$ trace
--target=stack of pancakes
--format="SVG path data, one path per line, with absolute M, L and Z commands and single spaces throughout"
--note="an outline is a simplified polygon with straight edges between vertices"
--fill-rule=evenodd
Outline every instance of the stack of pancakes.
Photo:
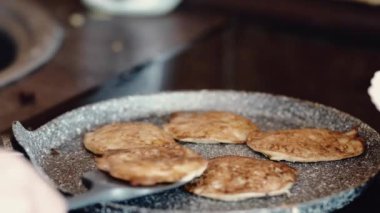
M 149 185 L 187 180 L 203 175 L 185 187 L 188 191 L 201 196 L 228 201 L 233 201 L 256 197 L 277 195 L 287 193 L 296 181 L 297 171 L 286 164 L 272 161 L 240 156 L 224 156 L 211 159 L 208 162 L 195 152 L 177 143 L 174 139 L 184 142 L 203 143 L 215 143 L 246 144 L 253 150 L 263 154 L 273 160 L 282 160 L 294 162 L 312 162 L 338 160 L 361 155 L 364 151 L 364 144 L 359 137 L 355 129 L 344 133 L 331 131 L 326 129 L 298 129 L 263 132 L 250 120 L 242 116 L 230 112 L 210 111 L 208 112 L 181 112 L 173 113 L 168 123 L 163 126 L 163 130 L 151 124 L 135 122 L 125 123 L 117 123 L 106 125 L 86 134 L 84 140 L 85 147 L 92 152 L 100 156 L 96 158 L 98 168 L 109 173 L 113 177 L 127 181 L 133 185 Z
M 92 132 L 86 134 L 84 140 L 85 147 L 92 152 L 100 156 L 96 158 L 96 163 L 98 168 L 109 173 L 112 177 L 128 181 L 132 185 L 152 185 L 160 183 L 165 183 L 182 181 L 186 181 L 202 174 L 207 167 L 207 161 L 193 151 L 176 143 L 172 137 L 158 127 L 151 124 L 135 122 L 129 123 L 118 123 L 106 125 Z

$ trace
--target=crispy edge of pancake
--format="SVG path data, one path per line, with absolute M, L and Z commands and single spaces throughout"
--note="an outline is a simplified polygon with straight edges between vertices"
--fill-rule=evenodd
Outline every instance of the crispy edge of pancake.
M 112 177 L 122 180 L 127 181 L 132 185 L 152 185 L 161 183 L 178 182 L 186 182 L 201 175 L 207 169 L 208 161 L 192 150 L 188 148 L 177 145 L 176 146 L 135 148 L 120 150 L 113 150 L 106 153 L 101 157 L 96 158 L 96 164 L 99 169 L 109 173 Z M 124 167 L 122 165 L 118 165 L 120 162 L 111 159 L 114 157 L 121 156 L 125 154 L 129 155 L 135 158 L 130 160 L 125 164 L 129 167 Z M 153 158 L 149 156 L 149 152 L 154 152 L 158 150 L 160 154 L 152 154 Z M 178 154 L 173 154 L 173 151 L 184 151 Z M 140 155 L 137 153 L 147 151 L 147 153 Z M 171 166 L 171 168 L 167 168 L 167 164 Z M 155 168 L 155 167 L 163 166 L 160 168 Z M 133 169 L 126 171 L 129 168 Z
M 99 155 L 103 154 L 109 150 L 115 150 L 125 148 L 120 145 L 116 148 L 110 148 L 110 145 L 100 141 L 99 137 L 105 137 L 104 134 L 110 134 L 109 130 L 110 131 L 117 131 L 113 129 L 119 129 L 116 136 L 110 135 L 106 138 L 111 138 L 115 141 L 113 137 L 117 137 L 120 131 L 128 131 L 128 127 L 135 125 L 135 126 L 139 126 L 142 128 L 149 128 L 159 134 L 163 139 L 161 144 L 172 144 L 176 143 L 174 139 L 166 132 L 162 129 L 155 125 L 149 123 L 141 122 L 119 122 L 115 123 L 106 124 L 91 131 L 85 133 L 83 139 L 83 144 L 86 149 L 95 154 Z M 121 141 L 121 140 L 117 142 L 120 144 L 124 143 L 129 144 L 129 146 L 143 147 L 148 146 L 155 146 L 157 145 L 145 144 L 140 142 L 135 144 L 130 141 Z M 140 141 L 143 140 L 135 136 L 135 137 Z M 134 137 L 131 134 L 130 137 Z
M 198 143 L 209 144 L 225 143 L 234 144 L 241 144 L 246 143 L 247 138 L 251 130 L 252 131 L 258 131 L 258 127 L 249 119 L 241 115 L 232 112 L 224 111 L 184 111 L 182 112 L 175 112 L 170 115 L 169 122 L 163 126 L 164 131 L 168 132 L 171 136 L 177 140 L 184 142 Z M 234 128 L 239 130 L 240 132 L 247 131 L 245 138 L 241 140 L 237 139 L 227 139 L 220 137 L 215 137 L 215 135 L 201 136 L 193 136 L 197 134 L 191 134 L 180 130 L 183 128 L 178 128 L 178 123 L 175 119 L 183 119 L 186 117 L 191 116 L 190 120 L 189 125 L 193 119 L 200 121 L 196 118 L 193 118 L 197 115 L 199 116 L 200 120 L 204 119 L 208 116 L 213 115 L 210 117 L 215 117 L 215 114 L 219 114 L 222 116 L 233 116 L 235 122 L 246 122 L 247 129 L 241 130 L 244 128 Z
M 207 169 L 201 177 L 190 183 L 185 186 L 185 189 L 190 192 L 199 196 L 225 201 L 239 201 L 251 198 L 259 197 L 272 196 L 284 194 L 288 194 L 291 188 L 296 181 L 297 175 L 297 170 L 283 163 L 274 162 L 265 160 L 260 160 L 248 157 L 238 156 L 231 156 L 222 156 L 214 158 L 209 161 L 209 165 Z M 226 193 L 218 192 L 211 192 L 202 190 L 197 192 L 197 189 L 205 187 L 211 187 L 211 183 L 206 183 L 202 185 L 202 183 L 207 182 L 207 178 L 213 175 L 209 173 L 215 173 L 213 166 L 216 161 L 224 160 L 228 161 L 235 160 L 241 160 L 246 159 L 265 162 L 266 164 L 270 163 L 273 165 L 280 166 L 281 168 L 285 168 L 287 177 L 293 179 L 289 182 L 284 182 L 282 187 L 276 190 L 265 192 L 230 192 Z M 224 188 L 228 188 L 230 184 L 228 183 L 224 183 Z M 215 180 L 215 176 L 210 178 Z M 223 172 L 222 170 L 218 172 Z
M 288 194 L 294 183 L 287 183 L 283 188 L 279 190 L 266 193 L 258 193 L 254 192 L 248 193 L 238 193 L 229 195 L 227 194 L 207 193 L 201 194 L 203 195 L 197 194 L 201 196 L 219 200 L 226 201 L 232 201 L 232 202 L 236 201 L 240 201 L 252 198 L 256 198 L 263 197 L 280 195 L 284 194 Z
M 258 132 L 251 132 L 250 134 L 255 134 L 255 139 L 252 139 L 251 135 L 248 138 L 247 145 L 253 150 L 257 152 L 261 153 L 267 157 L 271 160 L 278 161 L 300 162 L 307 163 L 327 161 L 333 161 L 356 157 L 364 153 L 365 149 L 365 143 L 363 139 L 358 136 L 358 132 L 356 128 L 355 128 L 346 132 L 342 132 L 332 131 L 325 129 L 314 129 L 317 130 L 324 130 L 331 134 L 338 135 L 337 137 L 345 136 L 351 139 L 348 141 L 355 141 L 356 145 L 360 146 L 360 150 L 352 154 L 345 153 L 340 155 L 338 154 L 330 156 L 321 156 L 307 157 L 297 156 L 291 153 L 286 153 L 264 149 L 257 148 L 254 144 L 256 140 L 262 140 L 266 137 L 271 137 L 271 132 L 260 133 Z M 283 132 L 281 131 L 288 132 L 293 130 L 280 130 L 275 132 Z M 312 129 L 305 129 L 308 130 L 314 130 Z M 304 130 L 302 129 L 296 129 L 299 130 Z
M 233 142 L 228 140 L 224 140 L 209 138 L 205 139 L 201 138 L 192 138 L 188 137 L 190 138 L 183 138 L 177 139 L 176 137 L 176 140 L 183 142 L 195 143 L 204 144 L 218 144 L 222 143 L 233 144 L 243 144 L 247 142 L 245 141 L 233 141 Z

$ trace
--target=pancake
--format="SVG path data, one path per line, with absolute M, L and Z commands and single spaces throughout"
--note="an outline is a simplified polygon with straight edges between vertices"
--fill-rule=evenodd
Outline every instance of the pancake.
M 134 148 L 122 150 L 111 151 L 96 159 L 96 165 L 101 170 L 109 172 L 110 175 L 118 179 L 127 181 L 132 185 L 152 185 L 162 183 L 166 183 L 190 180 L 201 175 L 207 167 L 207 161 L 201 157 L 201 156 L 189 149 L 178 145 L 169 145 L 171 146 Z
M 99 128 L 92 132 L 86 133 L 84 137 L 84 146 L 90 151 L 96 154 L 104 154 L 106 151 L 111 150 L 123 149 L 139 147 L 146 147 L 159 146 L 171 144 L 176 144 L 173 138 L 167 133 L 158 127 L 154 125 L 148 123 L 138 122 L 131 122 L 129 123 L 115 123 L 106 125 Z
M 230 112 L 210 111 L 208 112 L 181 112 L 173 113 L 168 124 L 164 125 L 164 130 L 170 134 L 176 139 L 184 142 L 205 143 L 245 143 L 249 132 L 257 130 L 257 127 L 248 119 L 242 116 Z
M 236 201 L 243 200 L 254 197 L 272 196 L 287 193 L 296 180 L 296 170 L 282 163 L 278 163 L 266 160 L 260 160 L 248 157 L 234 156 L 223 156 L 209 160 L 209 164 L 207 169 L 201 177 L 191 183 L 186 185 L 186 190 L 197 195 L 220 200 L 229 201 Z
M 354 129 L 344 133 L 332 131 L 325 129 L 294 129 L 292 130 L 283 130 L 267 132 L 253 132 L 249 135 L 247 144 L 250 148 L 267 156 L 272 160 L 283 160 L 295 162 L 308 162 L 329 161 L 338 160 L 358 156 L 364 152 L 364 144 L 358 136 L 357 131 Z

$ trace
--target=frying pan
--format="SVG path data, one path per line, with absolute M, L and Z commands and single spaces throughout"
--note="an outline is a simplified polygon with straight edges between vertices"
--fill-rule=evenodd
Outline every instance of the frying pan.
M 366 142 L 366 151 L 360 156 L 339 161 L 312 163 L 286 163 L 298 170 L 299 174 L 297 181 L 291 190 L 290 194 L 271 197 L 255 198 L 237 202 L 224 202 L 196 196 L 185 191 L 181 188 L 127 201 L 104 203 L 84 209 L 83 211 L 129 212 L 255 212 L 328 212 L 343 207 L 360 194 L 370 179 L 376 175 L 380 167 L 380 137 L 378 133 L 366 124 L 351 116 L 335 109 L 318 104 L 282 96 L 260 93 L 253 93 L 230 91 L 182 91 L 136 96 L 132 96 L 101 102 L 76 109 L 60 116 L 33 131 L 28 131 L 18 122 L 14 123 L 13 130 L 16 139 L 28 154 L 33 164 L 54 183 L 59 190 L 67 193 L 76 194 L 86 191 L 80 177 L 86 172 L 95 169 L 93 156 L 84 149 L 82 142 L 84 133 L 104 124 L 120 121 L 145 121 L 160 125 L 166 122 L 170 113 L 177 111 L 196 111 L 219 110 L 235 112 L 251 119 L 263 130 L 285 129 L 306 127 L 313 128 L 327 128 L 331 130 L 344 131 L 354 128 L 358 128 L 359 134 Z M 225 155 L 233 155 L 248 156 L 260 159 L 266 158 L 243 145 L 215 144 L 189 144 L 185 145 L 198 152 L 207 158 Z

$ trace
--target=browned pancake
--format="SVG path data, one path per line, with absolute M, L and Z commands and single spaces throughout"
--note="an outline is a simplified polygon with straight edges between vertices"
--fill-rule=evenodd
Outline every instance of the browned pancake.
M 127 148 L 144 147 L 160 146 L 170 144 L 174 144 L 176 143 L 172 137 L 167 133 L 158 127 L 154 125 L 146 123 L 138 122 L 131 122 L 129 123 L 119 123 L 109 124 L 101 127 L 92 132 L 86 133 L 84 137 L 84 144 L 87 149 L 96 154 L 102 154 L 108 150 L 127 149 Z
M 190 149 L 177 145 L 172 145 L 165 147 L 155 147 L 133 148 L 108 152 L 101 157 L 96 159 L 97 168 L 109 172 L 112 177 L 128 181 L 132 185 L 152 185 L 160 183 L 165 183 L 183 181 L 187 181 L 201 175 L 207 167 L 207 161 Z
M 248 119 L 242 116 L 229 112 L 209 111 L 211 112 L 181 112 L 173 113 L 168 124 L 164 125 L 164 130 L 171 134 L 175 139 L 186 142 L 205 143 L 245 143 L 249 132 L 257 129 L 257 127 Z
M 208 168 L 200 178 L 186 186 L 187 190 L 195 194 L 206 197 L 227 201 L 235 201 L 247 199 L 253 197 L 271 196 L 280 194 L 287 193 L 296 180 L 296 170 L 282 163 L 278 163 L 266 160 L 259 160 L 247 157 L 233 156 L 224 156 L 215 158 L 209 161 Z
M 247 144 L 250 148 L 267 156 L 272 160 L 283 160 L 297 162 L 307 162 L 328 161 L 344 159 L 360 155 L 364 152 L 364 144 L 358 136 L 356 130 L 352 130 L 344 133 L 331 131 L 326 129 L 294 129 L 292 130 L 285 130 L 266 132 L 252 132 L 249 136 Z

